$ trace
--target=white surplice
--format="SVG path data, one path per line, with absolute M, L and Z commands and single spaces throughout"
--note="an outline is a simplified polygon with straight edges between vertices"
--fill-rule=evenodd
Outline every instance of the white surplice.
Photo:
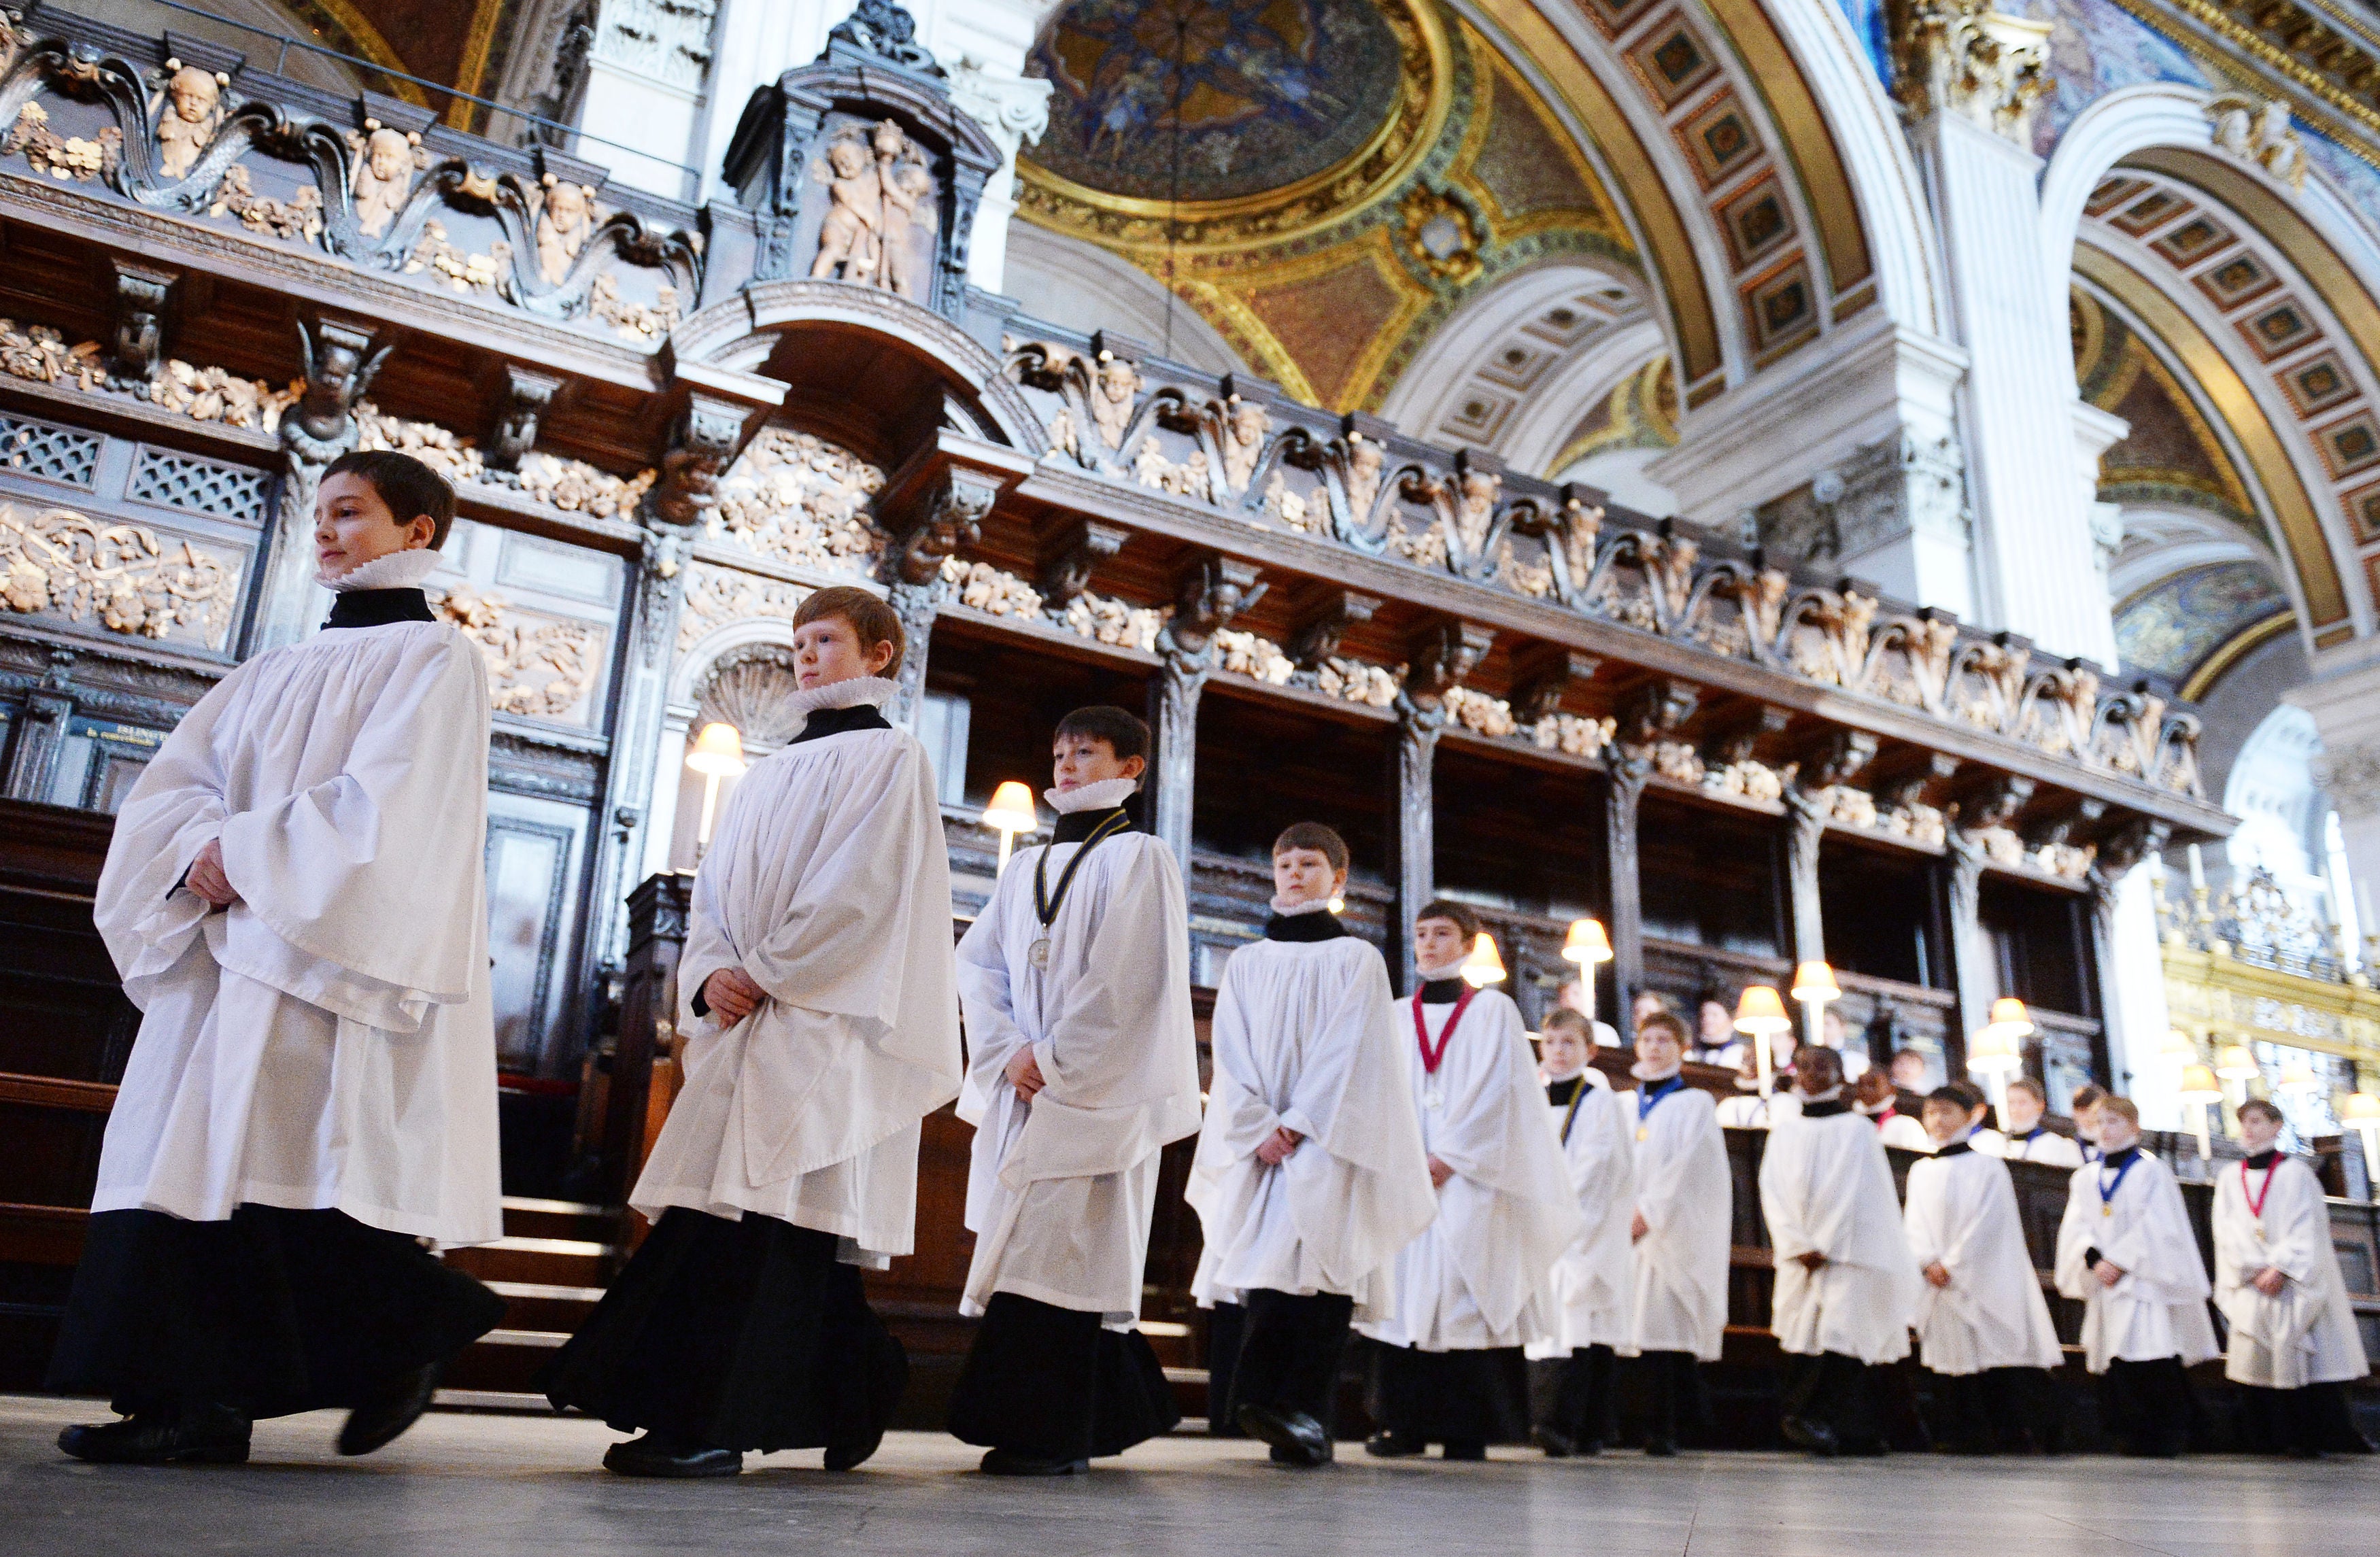
M 1597 1344 L 1632 1352 L 1633 1275 L 1629 1233 L 1633 1208 L 1634 1095 L 1591 1084 L 1601 1079 L 1591 1068 L 1581 1079 L 1573 1105 L 1550 1105 L 1547 1113 L 1562 1151 L 1583 1226 L 1558 1259 L 1553 1272 L 1558 1320 L 1554 1335 L 1531 1345 L 1531 1356 L 1559 1357 Z
M 1648 1232 L 1632 1244 L 1632 1351 L 1685 1351 L 1706 1362 L 1720 1357 L 1726 1321 L 1731 1237 L 1732 1178 L 1726 1142 L 1710 1093 L 1682 1084 L 1645 1107 L 1645 1088 L 1664 1085 L 1657 1079 L 1621 1096 L 1633 1118 L 1635 1141 L 1633 1163 L 1634 1210 L 1647 1222 Z
M 754 764 L 737 786 L 697 876 L 678 981 L 685 1081 L 630 1200 L 650 1218 L 675 1205 L 735 1221 L 747 1211 L 838 1235 L 845 1261 L 877 1267 L 913 1248 L 920 1119 L 957 1095 L 963 1068 L 953 970 L 947 855 L 930 765 L 921 744 L 900 729 L 855 729 L 795 743 Z M 739 967 L 770 995 L 749 1017 L 735 1025 L 695 1013 L 694 1000 L 712 973 Z M 881 703 L 892 683 L 867 677 L 795 694 L 803 712 Z
M 1944 1375 L 1961 1375 L 2010 1367 L 2055 1368 L 2061 1360 L 2059 1343 L 2027 1247 L 2011 1176 L 2001 1159 L 1971 1147 L 1912 1164 L 1907 1174 L 1903 1224 L 1912 1258 L 1920 1271 L 1938 1262 L 1949 1275 L 1949 1285 L 1938 1289 L 1926 1282 L 1918 1287 L 1914 1320 L 1925 1367 Z
M 994 1292 L 1008 1292 L 1066 1308 L 1100 1312 L 1112 1326 L 1137 1319 L 1161 1148 L 1200 1127 L 1196 1029 L 1190 1003 L 1185 893 L 1172 850 L 1153 836 L 1135 830 L 1095 844 L 1045 931 L 1035 910 L 1034 873 L 1046 847 L 1052 893 L 1082 844 L 1065 843 L 1018 851 L 958 950 L 958 976 L 969 1052 L 959 1116 L 975 1125 L 965 1222 L 977 1237 L 960 1311 L 978 1315 Z M 1019 1101 L 1003 1073 L 1012 1057 L 1029 1045 L 1047 1085 L 1031 1103 Z M 1047 967 L 1034 967 L 1030 947 L 1047 936 Z
M 1478 990 L 1443 1048 L 1436 1073 L 1427 1073 L 1417 1052 L 1409 1072 L 1426 1150 L 1454 1170 L 1437 1194 L 1437 1217 L 1396 1257 L 1396 1314 L 1357 1327 L 1376 1341 L 1433 1352 L 1524 1345 L 1554 1333 L 1557 1320 L 1552 1265 L 1579 1230 L 1580 1220 L 1560 1150 L 1545 1124 L 1546 1098 L 1517 1007 L 1500 991 Z M 1434 1047 L 1458 1006 L 1452 1002 L 1420 1005 L 1422 1024 Z M 1397 1004 L 1407 1043 L 1419 1048 L 1411 999 Z
M 1201 1306 L 1237 1301 L 1250 1289 L 1350 1295 L 1357 1319 L 1381 1318 L 1393 1308 L 1392 1260 L 1437 1213 L 1409 1077 L 1411 1048 L 1380 954 L 1367 943 L 1344 935 L 1317 942 L 1261 941 L 1236 950 L 1226 965 L 1212 1019 L 1212 1083 L 1185 1198 L 1200 1217 L 1205 1245 L 1192 1290 Z M 1254 1152 L 1281 1126 L 1306 1137 L 1282 1164 L 1268 1167 Z
M 2226 1375 L 2236 1383 L 2283 1390 L 2363 1378 L 2370 1368 L 2331 1237 L 2329 1213 L 2318 1179 L 2302 1162 L 2283 1157 L 2267 1173 L 2228 1162 L 2217 1174 L 2213 1217 L 2216 1257 L 2215 1298 L 2229 1324 Z M 2249 1277 L 2265 1267 L 2280 1271 L 2285 1279 L 2280 1294 L 2268 1296 L 2252 1285 Z
M 1896 1360 L 1909 1353 L 1909 1328 L 1916 1301 L 1917 1273 L 1903 1230 L 1891 1169 L 1873 1122 L 1855 1111 L 1814 1117 L 1806 1108 L 1771 1132 L 1757 1177 L 1774 1261 L 1771 1330 L 1784 1352 L 1813 1356 L 1832 1351 L 1873 1365 Z M 1796 1258 L 1810 1251 L 1825 1256 L 1825 1263 L 1810 1271 Z
M 2010 1162 L 2033 1162 L 2067 1170 L 2078 1169 L 2084 1162 L 2083 1150 L 2074 1140 L 2040 1125 L 2022 1137 L 2006 1135 L 1997 1130 L 1985 1129 L 1976 1131 L 1972 1138 L 1976 1150 L 1990 1152 Z
M 2165 1164 L 2140 1148 L 2128 1173 L 2104 1162 L 2093 1162 L 2074 1172 L 2058 1237 L 2056 1277 L 2060 1293 L 2086 1304 L 2081 1335 L 2089 1372 L 2104 1373 L 2111 1360 L 2145 1361 L 2178 1356 L 2187 1367 L 2218 1354 L 2206 1303 L 2211 1288 L 2178 1186 Z M 2093 1249 L 2125 1272 L 2111 1288 L 2103 1283 L 2087 1259 Z
M 1778 1090 L 1765 1100 L 1755 1092 L 1742 1092 L 1716 1102 L 1716 1117 L 1721 1127 L 1767 1130 L 1800 1114 L 1800 1101 L 1788 1084 L 1779 1082 Z
M 1900 1150 L 1921 1154 L 1931 1154 L 1935 1149 L 1933 1141 L 1917 1119 L 1893 1109 L 1864 1115 L 1876 1129 L 1880 1143 L 1887 1148 Z
M 190 1220 L 226 1220 L 239 1203 L 340 1210 L 369 1225 L 457 1246 L 501 1237 L 494 1052 L 483 870 L 490 706 L 483 661 L 472 642 L 443 623 L 332 629 L 237 665 L 180 721 L 120 809 L 93 915 L 143 1022 L 107 1125 L 92 1210 L 151 1209 Z M 237 902 L 220 913 L 178 883 L 207 840 L 217 839 Z

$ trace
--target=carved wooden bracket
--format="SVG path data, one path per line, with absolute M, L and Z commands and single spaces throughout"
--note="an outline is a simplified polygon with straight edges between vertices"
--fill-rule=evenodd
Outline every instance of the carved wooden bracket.
M 1837 728 L 1828 733 L 1802 767 L 1802 782 L 1805 787 L 1818 790 L 1845 783 L 1864 769 L 1876 753 L 1879 739 L 1874 733 Z
M 1965 793 L 1960 803 L 1960 831 L 1972 831 L 2006 825 L 2031 799 L 2036 786 L 2033 779 L 2018 775 L 1994 774 Z
M 938 581 L 943 562 L 963 546 L 974 543 L 1002 487 L 999 476 L 957 465 L 949 465 L 919 495 L 920 499 L 880 518 L 892 540 L 882 565 L 887 583 L 921 589 Z
M 1752 714 L 1717 735 L 1710 744 L 1709 758 L 1721 765 L 1731 765 L 1752 759 L 1762 738 L 1783 731 L 1791 722 L 1791 711 L 1776 705 L 1763 703 Z
M 1086 590 L 1099 565 L 1115 555 L 1132 532 L 1122 527 L 1084 519 L 1060 531 L 1054 544 L 1045 551 L 1037 584 L 1048 608 L 1062 609 Z
M 749 408 L 743 403 L 698 392 L 690 392 L 686 407 L 673 424 L 666 450 L 658 463 L 662 474 L 645 499 L 648 513 L 669 525 L 691 526 L 716 508 L 718 481 L 740 446 Z
M 111 385 L 119 390 L 143 389 L 155 375 L 165 352 L 165 328 L 180 273 L 135 265 L 118 259 L 110 261 L 112 328 L 109 363 Z
M 1242 611 L 1260 599 L 1269 587 L 1258 581 L 1260 570 L 1254 563 L 1210 553 L 1189 564 L 1177 577 L 1173 614 L 1160 635 L 1160 647 L 1171 655 L 1204 656 L 1211 646 L 1214 634 L 1223 629 Z
M 1516 722 L 1530 726 L 1559 712 L 1570 687 L 1591 681 L 1602 663 L 1597 655 L 1553 645 L 1539 645 L 1515 656 L 1513 691 L 1510 700 Z
M 1352 627 L 1369 622 L 1382 602 L 1380 598 L 1353 590 L 1336 590 L 1328 591 L 1289 639 L 1285 651 L 1302 669 L 1312 670 L 1339 654 L 1345 633 Z
M 2171 833 L 2170 823 L 2145 816 L 2131 816 L 2099 839 L 2092 871 L 2095 883 L 2103 881 L 2109 890 L 2150 854 L 2163 850 Z
M 1494 628 L 1468 622 L 1442 618 L 1416 633 L 1408 642 L 1408 666 L 1402 699 L 1418 711 L 1437 712 L 1446 692 L 1462 683 L 1486 655 L 1495 639 Z
M 1643 683 L 1629 695 L 1621 709 L 1619 733 L 1621 745 L 1641 748 L 1649 748 L 1663 736 L 1673 734 L 1691 717 L 1699 703 L 1700 690 L 1694 684 L 1668 677 L 1654 677 Z
M 299 436 L 320 446 L 346 443 L 353 430 L 352 411 L 394 348 L 394 341 L 379 342 L 380 324 L 371 321 L 324 313 L 297 319 L 305 387 L 295 415 L 283 419 L 285 442 Z
M 514 471 L 534 445 L 540 421 L 565 383 L 561 378 L 506 363 L 488 420 L 489 431 L 483 444 L 483 460 L 490 468 Z

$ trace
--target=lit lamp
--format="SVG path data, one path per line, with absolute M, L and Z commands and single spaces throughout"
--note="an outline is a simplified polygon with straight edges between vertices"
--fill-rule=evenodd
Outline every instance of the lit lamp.
M 1003 873 L 1012 853 L 1014 838 L 1017 833 L 1032 832 L 1038 824 L 1031 790 L 1020 781 L 1005 781 L 997 786 L 991 801 L 982 815 L 982 824 L 998 830 L 1001 839 L 996 874 Z
M 2209 1105 L 2219 1105 L 2223 1098 L 2222 1089 L 2214 1070 L 2207 1065 L 2192 1064 L 2183 1068 L 2178 1091 L 2179 1101 L 2185 1105 L 2198 1104 L 2195 1132 L 2203 1160 L 2212 1157 L 2206 1110 Z
M 738 731 L 731 724 L 716 721 L 704 726 L 686 759 L 686 767 L 705 777 L 704 799 L 698 830 L 698 860 L 707 847 L 713 825 L 720 779 L 741 774 L 747 770 Z
M 1759 1094 L 1765 1099 L 1772 1093 L 1772 1064 L 1769 1044 L 1774 1034 L 1790 1031 L 1792 1026 L 1777 991 L 1771 986 L 1749 986 L 1742 992 L 1733 1026 L 1751 1039 L 1756 1053 Z
M 2301 1063 L 2285 1065 L 2273 1089 L 2277 1093 L 2301 1100 L 2309 1099 L 2321 1090 L 2321 1083 L 2311 1067 Z
M 2344 1099 L 2338 1114 L 2343 1125 L 2356 1130 L 2361 1137 L 2367 1167 L 2368 1179 L 2380 1184 L 2380 1095 L 2357 1090 Z
M 1472 950 L 1461 967 L 1461 976 L 1475 988 L 1482 988 L 1504 980 L 1508 975 L 1491 934 L 1482 931 L 1476 935 Z
M 2177 1028 L 2169 1030 L 2158 1052 L 2157 1057 L 2160 1063 L 2170 1065 L 2177 1075 L 2184 1067 L 2195 1061 L 2197 1052 L 2195 1043 L 2188 1034 Z
M 2005 1100 L 2007 1078 L 2022 1070 L 2022 1040 L 2035 1030 L 2022 1002 L 2011 996 L 1995 1000 L 1986 1027 L 1969 1042 L 1968 1070 L 1984 1075 L 1999 1127 L 2004 1133 L 2008 1126 Z
M 2260 1069 L 2252 1052 L 2247 1045 L 2236 1043 L 2218 1049 L 2214 1071 L 2218 1079 L 2226 1084 L 2236 1116 L 2236 1106 L 2248 1098 L 2247 1083 L 2260 1076 Z
M 1797 967 L 1791 993 L 1803 1007 L 1807 1042 L 1813 1046 L 1824 1046 L 1822 1014 L 1825 1004 L 1841 998 L 1841 992 L 1829 965 L 1823 961 L 1804 961 Z
M 1585 918 L 1572 921 L 1561 954 L 1562 957 L 1579 966 L 1579 982 L 1585 996 L 1587 1016 L 1592 1024 L 1596 1004 L 1596 965 L 1614 959 L 1605 929 L 1597 919 Z

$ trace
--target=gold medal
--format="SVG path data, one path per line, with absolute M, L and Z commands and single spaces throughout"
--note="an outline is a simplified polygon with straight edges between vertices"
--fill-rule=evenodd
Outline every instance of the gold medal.
M 1649 1127 L 1640 1125 L 1635 1137 L 1636 1140 L 1640 1142 L 1646 1141 L 1649 1137 Z
M 1050 960 L 1050 942 L 1046 936 L 1034 942 L 1028 949 L 1028 962 L 1037 969 L 1046 969 Z
M 2112 1218 L 2113 1214 L 2112 1204 L 2103 1204 L 2103 1217 Z

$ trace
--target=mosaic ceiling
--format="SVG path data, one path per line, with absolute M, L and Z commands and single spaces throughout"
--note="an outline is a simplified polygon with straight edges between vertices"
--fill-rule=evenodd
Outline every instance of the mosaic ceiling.
M 2119 608 L 2115 624 L 2119 648 L 2126 666 L 2157 672 L 2180 683 L 2209 655 L 2251 625 L 2289 609 L 2288 600 L 2259 563 L 2235 561 L 2200 568 L 2163 580 Z
M 1050 126 L 1031 154 L 1044 170 L 1090 191 L 1150 200 L 1225 201 L 1263 193 L 1327 172 L 1366 148 L 1388 125 L 1399 95 L 1401 49 L 1396 32 L 1370 0 L 1075 0 L 1037 48 L 1027 72 L 1052 81 Z

